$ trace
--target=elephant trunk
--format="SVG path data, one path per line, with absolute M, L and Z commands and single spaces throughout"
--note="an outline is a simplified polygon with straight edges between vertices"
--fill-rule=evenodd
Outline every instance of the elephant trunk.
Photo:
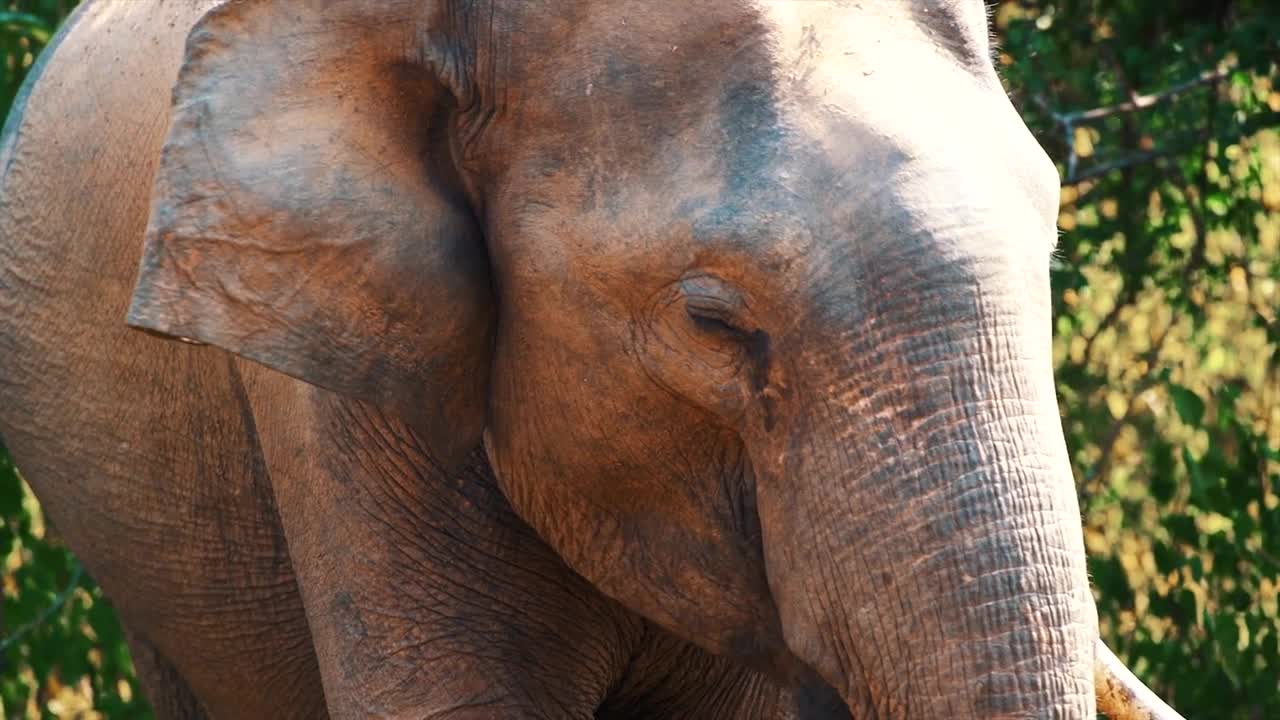
M 1088 582 L 1078 503 L 1057 409 L 1050 362 L 1047 313 L 1024 310 L 1021 282 L 991 282 L 960 262 L 915 270 L 912 278 L 867 275 L 844 284 L 861 290 L 840 306 L 858 305 L 860 324 L 831 339 L 828 352 L 844 357 L 814 357 L 809 366 L 837 369 L 816 384 L 790 387 L 810 410 L 768 456 L 776 461 L 757 476 L 757 494 L 768 576 L 788 648 L 842 694 L 855 716 L 930 718 L 1094 718 L 1093 660 L 1098 621 Z
M 1093 718 L 1094 708 L 1092 661 L 1097 620 L 1087 578 L 1077 502 L 1063 452 L 1039 452 L 1055 414 L 1042 419 L 1022 401 L 995 399 L 953 405 L 939 396 L 914 406 L 935 408 L 919 415 L 868 410 L 887 425 L 878 431 L 858 428 L 834 444 L 843 448 L 838 458 L 811 455 L 781 477 L 802 478 L 803 489 L 781 487 L 768 478 L 758 494 L 769 578 L 789 648 L 843 694 L 847 703 L 884 717 L 1011 718 L 1040 717 Z M 806 480 L 817 477 L 840 478 L 824 487 Z

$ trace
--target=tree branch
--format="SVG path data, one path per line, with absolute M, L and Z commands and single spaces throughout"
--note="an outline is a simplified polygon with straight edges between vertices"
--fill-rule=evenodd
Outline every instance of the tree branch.
M 1131 93 L 1129 100 L 1112 105 L 1065 113 L 1056 111 L 1043 95 L 1033 95 L 1030 99 L 1045 112 L 1062 131 L 1067 154 L 1064 184 L 1073 184 L 1100 177 L 1115 170 L 1123 170 L 1151 163 L 1163 158 L 1184 152 L 1191 146 L 1213 138 L 1211 129 L 1207 128 L 1194 136 L 1190 143 L 1170 145 L 1159 149 L 1129 154 L 1112 161 L 1095 165 L 1083 171 L 1079 170 L 1079 157 L 1075 149 L 1074 133 L 1076 128 L 1117 114 L 1137 112 L 1160 104 L 1199 87 L 1218 83 L 1230 74 L 1232 67 L 1221 67 L 1204 71 L 1195 77 L 1156 93 L 1144 94 Z M 1280 113 L 1271 112 L 1251 119 L 1240 128 L 1239 135 L 1248 135 L 1265 126 L 1280 121 Z
M 1207 139 L 1207 133 L 1198 133 L 1195 140 L 1185 145 L 1169 146 L 1157 150 L 1138 152 L 1125 155 L 1115 160 L 1089 166 L 1083 171 L 1078 171 L 1078 162 L 1069 161 L 1067 174 L 1063 181 L 1067 186 L 1104 176 L 1115 170 L 1123 170 L 1152 163 L 1163 158 L 1179 154 L 1186 151 L 1189 146 L 1198 144 Z M 1070 152 L 1074 160 L 1075 153 L 1073 148 Z
M 1184 153 L 1194 147 L 1212 139 L 1220 141 L 1232 141 L 1251 136 L 1263 129 L 1280 125 L 1280 112 L 1273 111 L 1258 114 L 1251 117 L 1245 122 L 1215 136 L 1209 128 L 1205 128 L 1198 132 L 1190 135 L 1182 142 L 1172 143 L 1151 151 L 1132 153 L 1107 162 L 1089 166 L 1083 170 L 1079 170 L 1073 146 L 1068 149 L 1069 154 L 1067 171 L 1063 179 L 1063 185 L 1072 185 L 1099 178 L 1115 170 L 1122 170 L 1154 163 L 1166 158 Z
M 74 567 L 69 580 L 65 587 L 41 613 L 38 617 L 20 627 L 7 637 L 0 641 L 0 655 L 2 655 L 31 632 L 46 622 L 64 606 L 78 586 L 83 574 L 83 567 L 77 562 Z
M 1091 122 L 1116 114 L 1144 110 L 1174 98 L 1183 93 L 1201 86 L 1215 83 L 1227 77 L 1232 69 L 1224 67 L 1200 73 L 1197 77 L 1170 87 L 1158 93 L 1146 94 L 1131 94 L 1130 100 L 1113 105 L 1066 113 L 1053 113 L 1053 118 L 1058 124 L 1074 126 Z
M 1209 190 L 1209 174 L 1207 170 L 1209 164 L 1214 159 L 1210 143 L 1205 142 L 1202 149 L 1201 162 L 1196 179 L 1196 198 L 1194 203 L 1187 203 L 1188 209 L 1196 234 L 1196 240 L 1181 274 L 1181 287 L 1185 290 L 1191 287 L 1190 281 L 1195 273 L 1206 261 L 1207 227 L 1205 212 L 1206 201 Z M 1214 131 L 1219 99 L 1217 92 L 1212 92 L 1207 100 L 1205 134 L 1211 137 Z

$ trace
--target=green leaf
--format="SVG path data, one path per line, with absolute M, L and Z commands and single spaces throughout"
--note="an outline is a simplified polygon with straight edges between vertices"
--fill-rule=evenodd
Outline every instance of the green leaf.
M 1204 401 L 1195 393 L 1186 387 L 1170 382 L 1168 389 L 1177 413 L 1181 420 L 1186 424 L 1196 427 L 1200 426 L 1204 415 L 1206 406 Z
M 1164 543 L 1157 542 L 1153 544 L 1153 551 L 1157 569 L 1162 574 L 1167 574 L 1181 567 L 1182 563 L 1182 558 L 1175 549 Z
M 1202 536 L 1197 528 L 1193 519 L 1185 514 L 1171 514 L 1163 518 L 1162 522 L 1171 535 L 1176 541 L 1192 547 L 1199 547 Z
M 1151 443 L 1149 454 L 1151 465 L 1150 490 L 1154 499 L 1163 504 L 1168 502 L 1172 499 L 1177 488 L 1174 475 L 1175 469 L 1175 462 L 1171 446 L 1156 438 Z
M 1207 488 L 1206 481 L 1199 462 L 1193 457 L 1188 449 L 1184 447 L 1181 452 L 1183 463 L 1187 471 L 1190 484 L 1190 494 L 1192 502 L 1201 507 L 1205 505 Z
M 1210 194 L 1205 200 L 1205 206 L 1211 213 L 1220 217 L 1225 216 L 1230 212 L 1231 204 L 1230 198 L 1226 193 L 1220 192 L 1216 192 Z
M 29 13 L 6 11 L 0 11 L 0 26 L 9 31 L 16 31 L 33 39 L 41 45 L 47 44 L 54 29 L 43 19 Z

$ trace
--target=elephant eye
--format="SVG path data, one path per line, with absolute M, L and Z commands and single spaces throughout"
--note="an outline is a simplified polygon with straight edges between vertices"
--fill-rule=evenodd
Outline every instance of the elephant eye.
M 744 303 L 740 294 L 721 279 L 708 274 L 699 274 L 687 277 L 680 283 L 680 290 L 684 297 L 686 312 L 692 323 L 701 331 L 737 339 L 750 335 L 750 331 L 742 326 L 741 313 L 744 308 Z
M 691 298 L 685 308 L 689 317 L 696 327 L 705 332 L 725 336 L 734 339 L 742 339 L 750 335 L 750 332 L 737 325 L 729 308 L 720 303 L 714 302 L 703 303 L 697 302 L 695 298 Z

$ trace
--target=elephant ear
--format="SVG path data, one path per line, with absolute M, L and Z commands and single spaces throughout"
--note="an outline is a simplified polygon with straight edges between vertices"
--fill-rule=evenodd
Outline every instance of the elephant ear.
M 237 0 L 212 11 L 192 30 L 174 95 L 170 124 L 153 190 L 151 213 L 139 275 L 127 320 L 133 326 L 221 347 L 310 383 L 383 406 L 417 425 L 438 461 L 449 464 L 478 443 L 483 429 L 494 314 L 484 245 L 453 168 L 446 129 L 455 101 L 434 69 L 407 55 L 422 21 L 377 2 L 320 3 Z

